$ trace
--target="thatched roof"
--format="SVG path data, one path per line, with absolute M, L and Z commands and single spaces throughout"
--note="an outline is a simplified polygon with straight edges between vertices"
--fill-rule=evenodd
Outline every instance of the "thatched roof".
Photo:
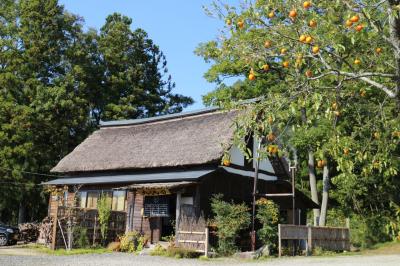
M 223 155 L 224 149 L 223 144 L 228 144 L 232 138 L 234 129 L 232 125 L 236 112 L 223 112 L 216 109 L 208 109 L 208 110 L 186 114 L 165 116 L 158 119 L 135 120 L 112 123 L 107 123 L 91 135 L 59 162 L 51 171 L 67 173 L 95 171 L 118 170 L 137 169 L 200 165 L 219 161 Z

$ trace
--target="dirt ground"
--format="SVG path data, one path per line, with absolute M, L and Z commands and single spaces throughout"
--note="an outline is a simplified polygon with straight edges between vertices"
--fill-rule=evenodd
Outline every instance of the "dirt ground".
M 161 257 L 147 256 L 137 256 L 131 254 L 119 253 L 94 254 L 61 256 L 49 255 L 32 249 L 13 247 L 0 248 L 0 265 L 15 266 L 13 265 L 39 266 L 44 265 L 48 266 L 53 265 L 78 265 L 82 266 L 137 265 L 146 265 L 178 266 L 217 265 L 224 266 L 241 265 L 257 266 L 259 265 L 282 266 L 339 265 L 352 265 L 373 266 L 377 265 L 390 266 L 396 266 L 400 265 L 400 253 L 394 254 L 374 254 L 373 251 L 369 254 L 351 255 L 343 255 L 323 257 L 286 257 L 279 259 L 276 258 L 267 260 L 253 261 L 248 261 L 233 259 L 212 259 L 208 260 L 190 259 L 177 259 Z

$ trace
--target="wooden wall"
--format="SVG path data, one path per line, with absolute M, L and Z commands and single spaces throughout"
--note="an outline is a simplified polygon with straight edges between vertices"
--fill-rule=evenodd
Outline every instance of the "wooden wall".
M 160 239 L 161 230 L 160 232 L 161 224 L 161 219 L 157 217 L 150 218 L 142 217 L 141 212 L 144 205 L 144 195 L 130 191 L 129 190 L 127 197 L 127 206 L 128 214 L 129 218 L 127 222 L 127 231 L 132 231 L 132 230 L 143 233 L 143 234 L 147 235 L 152 243 L 157 243 Z

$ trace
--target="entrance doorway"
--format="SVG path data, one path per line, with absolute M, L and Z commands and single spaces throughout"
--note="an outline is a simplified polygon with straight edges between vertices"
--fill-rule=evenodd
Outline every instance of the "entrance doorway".
M 144 211 L 145 215 L 149 218 L 151 234 L 151 243 L 158 242 L 164 238 L 175 234 L 176 208 L 176 197 L 175 193 L 170 195 L 145 196 L 144 205 Z

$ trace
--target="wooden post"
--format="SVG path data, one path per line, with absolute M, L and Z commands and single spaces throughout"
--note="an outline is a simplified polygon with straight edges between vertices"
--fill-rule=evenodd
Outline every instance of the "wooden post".
M 205 249 L 205 257 L 208 257 L 209 243 L 209 229 L 206 225 L 205 232 L 205 243 L 204 241 Z
M 195 213 L 196 217 L 200 217 L 201 210 L 200 205 L 200 184 L 197 184 L 196 187 L 195 195 L 193 201 L 195 209 Z
M 307 256 L 311 255 L 312 253 L 312 226 L 308 225 L 308 231 L 307 246 Z
M 179 236 L 179 231 L 180 229 L 179 224 L 181 209 L 181 191 L 179 191 L 178 193 L 177 191 L 176 206 L 176 215 L 175 230 L 176 230 L 175 234 L 176 244 L 178 244 Z
M 295 196 L 295 178 L 296 172 L 295 174 L 296 168 L 296 166 L 290 166 L 292 191 L 292 224 L 295 225 L 296 225 L 296 213 Z M 292 240 L 293 250 L 292 255 L 295 256 L 296 254 L 297 246 L 297 242 L 296 240 Z
M 52 228 L 52 238 L 51 249 L 54 250 L 56 249 L 57 235 L 57 231 L 58 219 L 57 215 L 52 218 L 54 218 Z
M 282 253 L 281 237 L 281 224 L 278 224 L 278 254 L 280 258 Z
M 97 217 L 95 214 L 94 221 L 94 226 L 93 237 L 93 241 L 92 245 L 95 246 L 96 232 L 96 225 L 97 221 Z

